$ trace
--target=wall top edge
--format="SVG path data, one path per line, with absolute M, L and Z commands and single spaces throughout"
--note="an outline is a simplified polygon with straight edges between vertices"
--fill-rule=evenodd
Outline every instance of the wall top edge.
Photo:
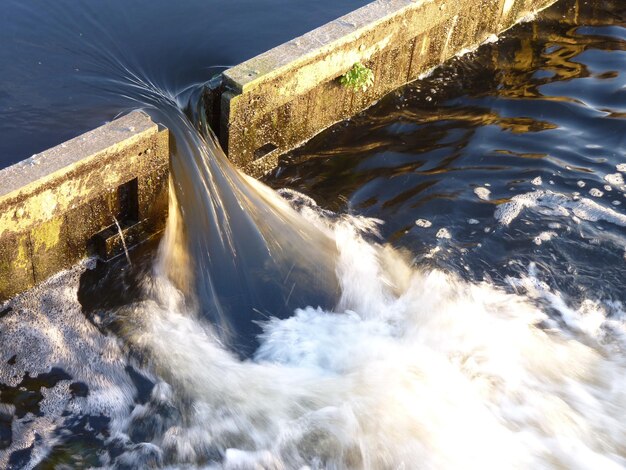
M 377 0 L 334 20 L 329 22 L 299 37 L 282 44 L 223 72 L 226 82 L 230 88 L 239 93 L 271 78 L 286 68 L 292 68 L 317 56 L 322 56 L 340 44 L 348 43 L 386 19 L 402 13 L 408 9 L 421 7 L 426 4 L 436 2 L 443 4 L 450 0 Z
M 29 186 L 35 185 L 39 182 L 48 182 L 57 175 L 61 177 L 78 164 L 85 163 L 103 152 L 122 144 L 130 144 L 158 132 L 159 128 L 148 115 L 141 111 L 134 111 L 124 116 L 114 120 L 99 127 L 17 163 L 0 171 L 0 201 Z

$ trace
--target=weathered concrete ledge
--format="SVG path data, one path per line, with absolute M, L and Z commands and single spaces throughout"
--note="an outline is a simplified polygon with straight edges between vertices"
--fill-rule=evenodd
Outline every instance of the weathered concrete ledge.
M 392 90 L 412 81 L 465 49 L 472 48 L 509 28 L 522 19 L 552 4 L 556 0 L 378 0 L 289 42 L 225 71 L 220 85 L 205 94 L 208 117 L 230 159 L 250 175 L 259 176 L 275 167 L 279 156 L 303 143 L 321 131 L 342 120 L 349 118 L 370 106 Z M 374 84 L 365 92 L 355 92 L 341 85 L 338 78 L 359 61 L 374 71 Z
M 127 246 L 154 235 L 163 229 L 167 213 L 167 198 L 169 166 L 169 132 L 158 127 L 148 116 L 141 112 L 134 112 L 101 127 L 5 169 L 0 171 L 0 302 L 39 283 L 55 273 L 71 266 L 84 257 L 97 254 L 106 259 L 119 253 L 122 246 L 119 231 L 123 233 Z
M 277 166 L 279 156 L 300 145 L 325 129 L 366 109 L 392 90 L 412 81 L 465 49 L 472 48 L 507 29 L 525 17 L 550 5 L 557 0 L 377 0 L 347 15 L 224 72 L 205 93 L 204 102 L 207 116 L 229 157 L 237 166 L 253 176 L 259 176 Z M 88 255 L 97 254 L 106 259 L 121 253 L 123 237 L 128 247 L 163 230 L 166 217 L 169 164 L 169 131 L 161 129 L 142 112 L 134 112 L 0 172 L 0 302 L 31 287 Z M 338 79 L 358 61 L 370 68 L 375 76 L 373 85 L 365 91 L 355 92 L 341 85 Z

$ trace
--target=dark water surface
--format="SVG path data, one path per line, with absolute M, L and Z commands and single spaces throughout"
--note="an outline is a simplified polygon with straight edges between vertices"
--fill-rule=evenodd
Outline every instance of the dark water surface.
M 275 188 L 289 187 L 308 194 L 324 207 L 383 219 L 383 238 L 411 250 L 419 263 L 434 263 L 480 280 L 486 275 L 498 280 L 535 263 L 553 285 L 582 299 L 587 294 L 624 300 L 626 232 L 624 220 L 626 197 L 623 183 L 609 184 L 605 175 L 619 174 L 617 165 L 626 163 L 626 1 L 563 1 L 539 15 L 538 20 L 515 27 L 499 40 L 434 71 L 431 76 L 395 92 L 363 114 L 320 135 L 303 148 L 293 152 L 267 182 Z M 497 207 L 517 195 L 533 198 L 548 193 L 534 210 L 524 211 L 507 226 L 493 217 Z M 584 198 L 607 208 L 596 223 L 580 222 L 572 212 L 569 217 L 557 212 L 558 207 Z M 475 193 L 478 187 L 491 192 L 485 201 Z M 421 218 L 433 224 L 425 229 L 415 224 Z M 540 244 L 539 236 L 552 239 Z M 450 236 L 438 233 L 444 227 Z
M 177 193 L 155 267 L 153 245 L 132 251 L 132 268 L 123 257 L 108 267 L 91 261 L 0 307 L 0 465 L 9 468 L 212 468 L 239 469 L 412 468 L 463 469 L 541 468 L 626 469 L 626 295 L 623 288 L 626 264 L 626 9 L 623 1 L 562 1 L 530 22 L 383 99 L 367 112 L 326 132 L 290 155 L 266 181 L 301 210 L 301 217 L 265 187 L 238 174 L 194 130 L 172 100 L 173 94 L 207 80 L 214 64 L 236 62 L 294 35 L 293 18 L 301 14 L 317 24 L 350 6 L 276 2 L 278 14 L 265 3 L 224 2 L 208 21 L 198 12 L 216 9 L 216 3 L 80 3 L 41 3 L 41 11 L 10 2 L 0 36 L 21 37 L 0 53 L 3 63 L 11 63 L 0 82 L 12 86 L 0 99 L 10 101 L 17 118 L 0 123 L 0 143 L 14 154 L 36 151 L 101 122 L 138 103 L 95 90 L 116 88 L 90 71 L 81 76 L 83 63 L 97 71 L 121 62 L 171 95 L 145 88 L 146 103 L 178 132 L 173 171 Z M 290 301 L 296 260 L 302 263 L 300 285 L 313 288 L 333 264 L 342 295 L 333 309 L 299 299 L 295 314 L 275 318 L 274 312 L 228 312 L 236 327 L 261 333 L 254 352 L 241 359 L 202 313 L 185 287 L 203 285 L 210 300 L 233 301 L 213 294 L 256 286 L 258 296 L 276 291 Z M 30 59 L 36 50 L 56 58 L 36 74 Z M 68 40 L 74 33 L 87 35 L 86 46 Z M 247 23 L 229 23 L 245 6 Z M 44 42 L 34 24 L 43 24 L 48 35 Z M 5 60 L 14 47 L 27 52 Z M 285 277 L 266 276 L 289 267 Z M 32 129 L 48 131 L 36 138 Z
M 235 65 L 340 16 L 367 3 L 363 0 L 318 1 L 292 0 L 189 0 L 182 1 L 156 0 L 88 0 L 82 1 L 4 0 L 0 12 L 0 169 L 94 128 L 135 107 L 134 103 L 119 95 L 101 92 L 99 80 L 107 77 L 101 66 L 101 56 L 107 54 L 134 65 L 162 87 L 169 90 L 177 90 L 209 79 L 226 65 Z

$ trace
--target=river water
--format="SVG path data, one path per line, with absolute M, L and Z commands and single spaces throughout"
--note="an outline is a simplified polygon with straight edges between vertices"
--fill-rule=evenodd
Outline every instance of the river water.
M 121 93 L 103 93 L 98 78 L 102 77 L 103 56 L 107 55 L 143 71 L 146 76 L 171 90 L 181 89 L 209 79 L 229 66 L 237 64 L 366 4 L 366 0 L 319 1 L 293 0 L 187 0 L 181 2 L 162 0 L 87 0 L 81 1 L 3 0 L 0 15 L 0 144 L 0 169 L 90 130 L 137 106 Z
M 364 114 L 323 134 L 289 156 L 264 182 L 278 192 L 233 170 L 206 130 L 197 130 L 180 109 L 190 95 L 120 59 L 106 62 L 111 78 L 102 89 L 119 91 L 173 130 L 176 141 L 169 225 L 156 254 L 148 248 L 134 251 L 132 267 L 122 258 L 111 268 L 91 260 L 0 307 L 0 466 L 11 468 L 433 468 L 626 468 L 626 315 L 622 280 L 626 270 L 626 13 L 622 1 L 582 2 L 567 0 L 505 35 L 389 96 Z

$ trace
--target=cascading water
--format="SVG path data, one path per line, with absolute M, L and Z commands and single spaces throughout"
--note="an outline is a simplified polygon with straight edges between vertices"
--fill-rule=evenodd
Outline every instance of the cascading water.
M 415 252 L 393 247 L 381 233 L 385 223 L 377 219 L 326 210 L 293 189 L 276 192 L 234 170 L 206 130 L 192 122 L 182 110 L 189 99 L 167 93 L 125 68 L 126 93 L 175 134 L 176 146 L 172 159 L 170 214 L 166 233 L 152 267 L 140 279 L 141 293 L 121 308 L 101 308 L 87 321 L 80 300 L 81 279 L 95 268 L 92 261 L 60 275 L 0 308 L 0 426 L 0 467 L 17 468 L 89 467 L 134 468 L 316 469 L 626 468 L 626 314 L 620 301 L 591 296 L 574 306 L 568 296 L 543 281 L 540 263 L 528 262 L 524 273 L 479 281 L 417 262 Z M 593 225 L 625 226 L 623 214 L 592 199 L 534 179 L 533 189 L 488 206 L 497 188 L 470 193 L 486 210 L 493 232 L 524 234 L 523 225 L 541 224 L 541 233 L 529 244 L 535 249 L 572 234 L 593 234 L 596 248 L 623 240 Z M 437 257 L 457 233 L 450 227 L 429 227 L 433 222 L 419 219 L 415 229 L 436 231 L 437 246 L 420 259 Z M 615 193 L 626 191 L 619 179 L 620 168 L 611 177 Z M 476 227 L 480 222 L 472 217 L 466 225 Z
M 162 248 L 159 266 L 186 295 L 187 303 L 195 303 L 200 315 L 210 319 L 222 341 L 244 355 L 251 354 L 255 348 L 254 339 L 259 331 L 256 322 L 274 316 L 283 317 L 291 315 L 295 306 L 307 305 L 333 306 L 339 293 L 335 270 L 336 248 L 329 234 L 305 222 L 284 200 L 255 180 L 239 172 L 229 163 L 207 128 L 203 136 L 171 101 L 160 98 L 157 105 L 148 111 L 159 121 L 169 128 L 175 139 L 176 147 L 171 166 L 176 203 L 172 208 L 180 214 L 169 222 L 167 241 Z M 171 268 L 179 273 L 170 276 Z
M 154 441 L 166 462 L 197 464 L 217 459 L 224 468 L 468 468 L 533 468 L 539 466 L 571 468 L 619 468 L 626 464 L 626 426 L 615 411 L 626 408 L 626 362 L 622 356 L 613 357 L 608 352 L 626 346 L 619 334 L 605 342 L 603 320 L 589 331 L 576 311 L 568 317 L 574 331 L 563 331 L 532 299 L 542 299 L 567 310 L 558 297 L 529 276 L 511 281 L 521 294 L 508 294 L 488 284 L 470 284 L 444 272 L 419 270 L 390 247 L 375 243 L 378 221 L 329 213 L 318 208 L 312 200 L 290 190 L 282 194 L 301 210 L 298 216 L 274 193 L 256 183 L 257 198 L 247 211 L 272 211 L 300 227 L 300 233 L 317 235 L 289 240 L 294 248 L 288 255 L 299 257 L 307 248 L 329 258 L 341 287 L 341 297 L 333 310 L 304 305 L 288 318 L 269 316 L 261 325 L 260 345 L 251 361 L 241 361 L 223 346 L 214 327 L 190 315 L 180 293 L 166 280 L 167 270 L 154 273 L 160 280 L 151 300 L 133 305 L 125 314 L 125 339 L 144 353 L 167 386 L 160 387 L 137 418 L 155 415 L 164 406 L 186 409 L 178 422 L 163 425 Z M 507 224 L 504 214 L 519 213 L 517 200 L 500 207 L 495 216 Z M 234 172 L 226 160 L 208 152 L 203 155 L 224 171 Z M 285 242 L 279 230 L 266 248 L 270 256 Z M 167 260 L 175 246 L 166 238 L 161 253 L 161 263 Z M 192 270 L 204 269 L 206 283 L 216 271 L 196 262 Z M 607 327 L 626 333 L 621 323 L 608 321 Z M 188 202 L 198 210 L 201 199 L 197 196 Z

